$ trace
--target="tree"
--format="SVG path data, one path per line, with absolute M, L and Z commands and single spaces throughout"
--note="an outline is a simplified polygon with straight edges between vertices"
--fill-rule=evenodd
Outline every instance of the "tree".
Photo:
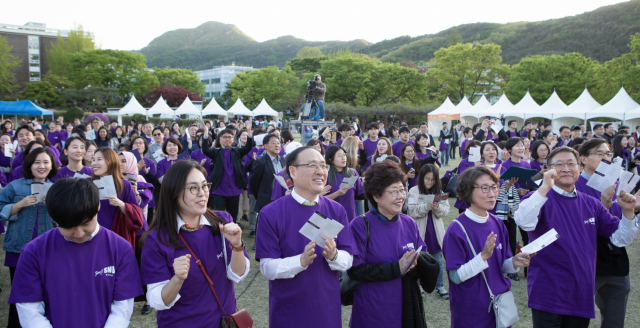
M 25 88 L 20 92 L 19 97 L 22 99 L 27 99 L 32 101 L 35 103 L 43 104 L 49 108 L 53 107 L 54 103 L 58 102 L 60 97 L 59 93 L 56 89 L 51 83 L 44 81 L 35 81 L 30 83 L 26 84 Z
M 233 100 L 240 98 L 245 105 L 252 107 L 257 106 L 263 98 L 271 105 L 279 103 L 285 104 L 289 107 L 294 107 L 298 103 L 298 99 L 301 82 L 295 75 L 290 66 L 286 66 L 280 71 L 275 65 L 255 71 L 247 71 L 238 73 L 232 80 L 231 84 L 228 85 L 228 89 L 232 91 L 233 96 Z
M 323 77 L 324 84 L 327 84 L 327 92 L 325 98 L 328 102 L 339 102 L 353 105 L 354 106 L 358 105 L 358 100 L 364 98 L 361 94 L 367 84 L 372 72 L 375 68 L 375 63 L 364 59 L 344 57 L 323 61 L 320 73 Z
M 318 72 L 321 67 L 321 61 L 329 59 L 327 57 L 316 57 L 312 58 L 296 58 L 291 60 L 287 65 L 291 67 L 293 71 L 308 72 Z
M 594 80 L 597 81 L 596 86 L 591 92 L 595 99 L 602 104 L 605 103 L 615 96 L 623 85 L 629 94 L 636 102 L 640 102 L 640 33 L 631 36 L 631 41 L 629 45 L 630 52 L 606 62 L 595 70 Z
M 204 99 L 202 97 L 195 95 L 188 90 L 182 87 L 179 87 L 167 84 L 162 86 L 155 86 L 152 91 L 139 98 L 149 106 L 156 103 L 161 96 L 167 101 L 167 105 L 171 107 L 176 107 L 180 106 L 187 96 L 192 100 L 202 101 Z
M 93 50 L 95 49 L 95 45 L 90 33 L 84 31 L 81 25 L 75 29 L 70 31 L 66 39 L 59 35 L 58 36 L 56 44 L 51 41 L 51 47 L 46 48 L 47 60 L 50 72 L 59 76 L 65 76 L 70 54 Z
M 114 88 L 96 87 L 86 87 L 88 88 L 76 89 L 67 89 L 62 92 L 62 98 L 72 103 L 85 111 L 94 111 L 95 109 L 103 107 L 109 100 L 119 95 L 118 89 Z
M 64 89 L 73 88 L 73 83 L 70 81 L 65 77 L 54 74 L 50 72 L 44 76 L 43 82 L 44 81 L 51 83 L 56 89 L 60 90 Z
M 469 43 L 453 45 L 447 48 L 443 48 L 435 52 L 435 67 L 426 72 L 430 82 L 431 96 L 441 102 L 448 96 L 453 100 L 460 100 L 464 97 L 470 98 L 479 93 L 495 94 L 498 90 L 494 88 L 499 82 L 498 70 L 502 59 L 500 55 L 501 49 L 499 45 L 491 44 L 479 44 L 475 45 Z
M 139 96 L 147 93 L 151 90 L 151 86 L 155 86 L 159 85 L 158 78 L 146 68 L 145 59 L 144 55 L 127 51 L 111 50 L 103 50 L 99 49 L 69 55 L 69 63 L 67 69 L 69 79 L 79 90 L 87 87 L 116 88 L 120 96 L 125 97 L 133 94 Z
M 309 58 L 320 57 L 322 56 L 322 52 L 316 47 L 311 47 L 305 46 L 297 53 L 296 58 L 302 59 L 303 58 Z
M 154 68 L 154 74 L 157 78 L 160 86 L 161 85 L 171 84 L 170 85 L 182 87 L 190 91 L 194 94 L 203 95 L 205 94 L 205 85 L 200 80 L 198 76 L 194 71 L 187 69 L 174 69 L 167 67 L 165 68 Z
M 13 71 L 14 68 L 19 67 L 21 63 L 21 59 L 19 59 L 10 53 L 13 47 L 8 45 L 8 40 L 4 37 L 0 36 L 0 99 L 4 99 L 4 94 L 12 94 L 15 90 L 17 86 L 17 81 L 15 78 L 15 74 Z
M 528 90 L 534 100 L 540 104 L 544 103 L 555 90 L 565 103 L 569 104 L 579 97 L 587 85 L 595 85 L 594 72 L 600 64 L 575 52 L 562 56 L 558 55 L 546 56 L 534 56 L 522 59 L 518 64 L 512 66 L 510 76 L 504 88 L 505 92 L 516 99 L 522 98 Z
M 449 36 L 448 46 L 450 46 L 458 44 L 463 43 L 462 37 L 458 31 L 457 27 L 453 27 L 451 32 Z

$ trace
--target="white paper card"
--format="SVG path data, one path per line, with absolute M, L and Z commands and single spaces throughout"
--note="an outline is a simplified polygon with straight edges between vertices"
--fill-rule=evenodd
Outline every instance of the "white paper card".
M 265 138 L 266 134 L 261 134 L 254 137 L 254 140 L 256 144 L 256 146 L 262 146 L 264 143 L 264 136 Z
M 336 238 L 338 234 L 344 227 L 343 225 L 319 212 L 316 211 L 302 227 L 299 232 L 310 240 L 315 240 L 317 245 L 322 248 L 326 247 L 324 239 L 321 238 L 321 234 L 329 238 Z
M 281 176 L 277 174 L 274 174 L 275 179 L 276 179 L 281 186 L 287 190 L 289 190 L 289 187 L 288 187 L 286 182 L 284 178 L 284 177 Z
M 7 157 L 12 157 L 13 155 L 10 150 L 13 150 L 13 144 L 9 143 L 4 145 L 4 156 Z
M 49 189 L 53 184 L 49 182 L 33 182 L 31 185 L 31 195 L 35 195 L 36 197 L 36 203 L 38 203 L 42 202 L 42 197 L 46 195 Z
M 422 247 L 423 246 L 420 246 L 413 255 L 408 263 L 412 264 L 415 260 L 421 251 Z M 401 276 L 403 276 L 408 272 L 411 267 L 411 265 L 407 265 L 401 274 Z
M 76 172 L 73 177 L 74 178 L 86 179 L 91 177 L 91 176 L 78 172 Z
M 492 130 L 496 133 L 497 133 L 501 130 L 502 130 L 504 126 L 503 125 L 501 122 L 501 120 L 496 120 L 492 126 L 491 127 Z
M 157 163 L 158 162 L 163 158 L 161 155 L 163 153 L 162 149 L 157 149 L 152 155 Z
M 617 181 L 621 174 L 622 167 L 614 163 L 612 163 L 603 159 L 598 166 L 596 170 L 592 176 L 587 183 L 587 186 L 602 192 L 613 185 Z
M 532 242 L 522 248 L 521 247 L 521 252 L 530 254 L 535 253 L 541 250 L 547 246 L 554 242 L 560 237 L 555 229 L 551 229 L 551 230 L 541 236 Z
M 469 148 L 469 154 L 468 161 L 469 163 L 473 163 L 477 162 L 481 160 L 480 147 L 475 146 Z
M 380 162 L 384 161 L 387 157 L 387 155 L 385 154 L 380 156 L 376 159 L 376 162 Z
M 117 194 L 113 178 L 113 176 L 109 175 L 93 180 L 94 184 L 98 187 L 99 190 L 100 200 L 107 199 L 106 197 L 111 196 L 117 196 Z
M 434 202 L 435 196 L 434 194 L 428 195 L 420 194 L 419 197 L 418 202 L 419 200 L 419 204 L 430 204 Z
M 354 175 L 348 178 L 345 177 L 341 183 L 340 188 L 348 187 L 351 188 L 354 186 L 356 181 L 357 181 L 358 178 L 359 177 Z
M 628 193 L 631 193 L 640 180 L 640 176 L 637 175 L 631 172 L 626 171 L 622 170 L 624 171 L 621 171 L 620 179 L 617 190 L 616 191 L 616 196 L 619 196 L 621 191 L 623 190 Z

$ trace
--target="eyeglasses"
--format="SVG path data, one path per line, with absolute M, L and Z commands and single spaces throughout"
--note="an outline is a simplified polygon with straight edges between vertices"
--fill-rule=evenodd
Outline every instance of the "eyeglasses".
M 325 164 L 309 163 L 310 164 L 306 164 L 290 165 L 296 167 L 303 166 L 307 166 L 309 171 L 315 172 L 316 171 L 317 171 L 319 167 L 321 170 L 322 171 L 328 171 L 330 167 L 330 166 Z
M 227 135 L 219 137 L 222 139 L 228 139 L 226 140 L 231 139 L 233 138 L 233 137 L 229 135 Z
M 205 194 L 208 193 L 211 187 L 212 183 L 206 183 L 201 186 L 193 186 L 185 188 L 183 189 L 187 189 L 194 195 L 198 195 L 201 189 Z
M 596 155 L 598 157 L 602 157 L 606 156 L 610 158 L 613 157 L 614 153 L 613 152 L 597 151 L 595 152 L 591 152 L 590 155 Z
M 393 197 L 397 198 L 399 195 L 402 196 L 406 195 L 406 190 L 404 189 L 395 189 L 397 190 L 386 191 L 384 192 L 390 193 L 392 197 Z
M 477 186 L 473 188 L 479 188 L 483 191 L 482 192 L 486 194 L 489 193 L 490 189 L 494 194 L 498 194 L 497 193 L 499 189 L 498 185 L 495 184 L 491 186 Z
M 557 162 L 552 164 L 551 163 L 551 167 L 556 170 L 560 170 L 564 168 L 565 164 L 569 169 L 574 169 L 577 165 L 577 163 L 575 162 L 569 162 L 565 163 L 561 162 Z
M 415 153 L 415 151 L 413 150 L 405 150 L 405 153 Z
M 153 136 L 161 136 L 164 134 L 160 133 L 155 133 L 157 134 L 153 134 Z
M 345 154 L 337 154 L 336 153 L 335 158 L 345 158 L 348 156 Z
M 426 178 L 423 180 L 428 183 L 432 183 L 436 181 L 434 179 Z

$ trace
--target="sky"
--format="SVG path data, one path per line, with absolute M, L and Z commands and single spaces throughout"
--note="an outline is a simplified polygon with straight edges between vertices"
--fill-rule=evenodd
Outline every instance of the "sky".
M 452 0 L 434 1 L 396 0 L 392 1 L 330 0 L 319 1 L 291 0 L 226 0 L 182 0 L 178 1 L 156 0 L 110 0 L 106 2 L 79 0 L 29 0 L 27 5 L 21 1 L 5 1 L 0 11 L 0 23 L 22 25 L 28 22 L 46 23 L 48 28 L 71 29 L 80 24 L 87 31 L 93 32 L 98 45 L 104 49 L 139 50 L 157 37 L 168 31 L 183 28 L 194 28 L 207 21 L 215 21 L 235 25 L 246 34 L 260 42 L 286 35 L 290 35 L 310 41 L 348 40 L 363 39 L 373 43 L 405 35 L 414 36 L 436 33 L 456 25 L 480 22 L 505 23 L 523 21 L 538 21 L 576 15 L 605 6 L 626 1 L 614 0 L 484 0 Z

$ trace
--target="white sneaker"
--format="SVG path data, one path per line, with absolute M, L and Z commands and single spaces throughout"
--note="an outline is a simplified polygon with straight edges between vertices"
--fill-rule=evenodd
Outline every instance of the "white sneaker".
M 444 300 L 448 300 L 449 298 L 449 297 L 448 293 L 444 287 L 438 287 L 437 289 L 436 287 L 437 294 Z

